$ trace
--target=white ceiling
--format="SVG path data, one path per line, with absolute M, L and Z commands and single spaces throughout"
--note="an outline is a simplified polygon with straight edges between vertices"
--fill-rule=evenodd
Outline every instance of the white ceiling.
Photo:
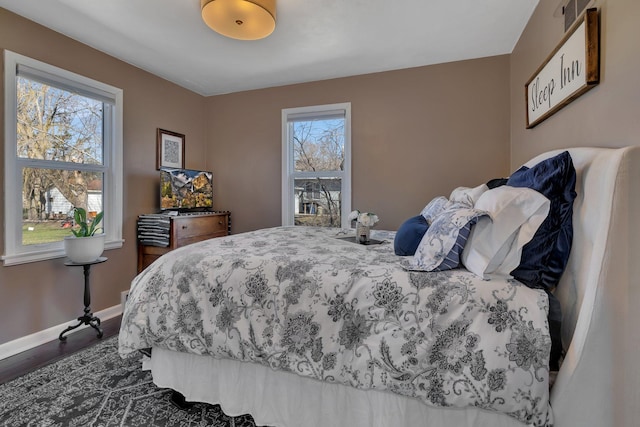
M 239 41 L 223 37 L 206 26 L 200 16 L 200 0 L 0 0 L 0 6 L 122 60 L 203 95 L 212 95 L 455 61 L 511 53 L 539 0 L 277 0 L 277 27 L 269 37 L 256 41 Z

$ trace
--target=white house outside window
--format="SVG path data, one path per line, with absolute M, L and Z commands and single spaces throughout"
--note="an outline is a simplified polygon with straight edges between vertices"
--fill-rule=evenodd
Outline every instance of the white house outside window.
M 338 227 L 348 223 L 347 217 L 350 211 L 351 199 L 351 144 L 350 103 L 315 106 L 286 109 L 282 111 L 283 164 L 282 187 L 282 225 L 304 225 Z
M 2 258 L 5 266 L 64 256 L 62 240 L 71 234 L 70 230 L 73 207 L 84 207 L 90 216 L 104 210 L 103 228 L 106 235 L 105 248 L 122 247 L 122 90 L 6 50 L 4 54 L 5 68 L 5 252 Z

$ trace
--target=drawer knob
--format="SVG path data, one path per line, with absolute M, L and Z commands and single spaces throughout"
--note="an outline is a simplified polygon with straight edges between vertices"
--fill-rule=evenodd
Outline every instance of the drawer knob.
M 222 219 L 221 221 L 220 219 L 219 224 L 222 225 L 223 223 Z
M 182 225 L 182 229 L 186 229 L 189 227 L 186 225 Z

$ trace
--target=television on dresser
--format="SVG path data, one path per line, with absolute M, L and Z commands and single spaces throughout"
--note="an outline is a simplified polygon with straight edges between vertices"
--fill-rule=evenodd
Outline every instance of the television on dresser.
M 213 176 L 212 172 L 199 170 L 168 168 L 162 168 L 160 171 L 160 209 L 163 211 L 172 210 L 181 212 L 198 211 L 208 211 L 212 210 L 213 204 Z

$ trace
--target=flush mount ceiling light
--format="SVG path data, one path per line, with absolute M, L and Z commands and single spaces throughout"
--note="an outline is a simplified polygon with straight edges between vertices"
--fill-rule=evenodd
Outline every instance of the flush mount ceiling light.
M 276 12 L 275 8 L 276 4 L 276 0 L 201 0 L 202 17 L 205 23 L 213 30 L 225 36 L 236 39 L 245 40 L 257 40 L 268 36 L 274 31 L 275 27 Z

